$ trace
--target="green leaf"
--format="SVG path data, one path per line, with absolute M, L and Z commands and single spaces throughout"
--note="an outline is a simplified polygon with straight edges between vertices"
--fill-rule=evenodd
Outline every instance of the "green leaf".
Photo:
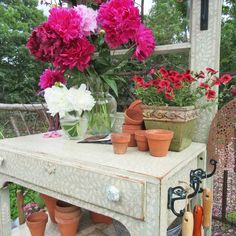
M 103 76 L 101 77 L 104 81 L 113 91 L 118 98 L 118 90 L 116 82 L 112 77 L 108 76 Z

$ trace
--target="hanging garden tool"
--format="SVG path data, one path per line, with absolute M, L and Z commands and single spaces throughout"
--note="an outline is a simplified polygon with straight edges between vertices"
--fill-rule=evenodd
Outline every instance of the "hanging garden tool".
M 190 200 L 188 198 L 189 192 L 191 188 L 187 187 L 186 190 L 186 199 L 185 212 L 183 216 L 182 225 L 182 236 L 189 236 L 193 235 L 193 215 L 190 208 Z
M 208 229 L 210 227 L 211 223 L 211 212 L 213 200 L 213 198 L 211 190 L 209 188 L 205 188 L 203 191 L 203 200 L 202 198 L 203 206 L 203 219 L 202 224 L 204 229 Z
M 195 205 L 193 212 L 194 222 L 193 236 L 200 236 L 202 235 L 201 232 L 202 219 L 203 215 L 203 210 L 202 206 L 198 205 Z

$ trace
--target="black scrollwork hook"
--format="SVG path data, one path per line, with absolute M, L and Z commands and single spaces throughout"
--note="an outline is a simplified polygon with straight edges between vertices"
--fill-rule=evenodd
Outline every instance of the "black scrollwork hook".
M 177 217 L 180 217 L 184 215 L 184 209 L 182 210 L 180 210 L 179 214 L 175 209 L 175 201 L 179 200 L 183 200 L 187 198 L 186 197 L 189 199 L 193 198 L 198 193 L 200 186 L 201 181 L 200 180 L 197 176 L 192 176 L 190 182 L 194 184 L 195 188 L 196 187 L 192 193 L 187 196 L 187 191 L 181 186 L 177 186 L 173 188 L 171 186 L 168 190 L 168 204 L 167 208 L 171 210 Z M 174 195 L 176 196 L 173 196 Z
M 168 190 L 168 201 L 167 208 L 171 210 L 177 217 L 180 217 L 184 215 L 184 209 L 179 211 L 178 213 L 175 209 L 175 201 L 182 200 L 186 199 L 186 197 L 189 199 L 195 197 L 198 193 L 202 193 L 204 191 L 201 187 L 202 180 L 213 176 L 216 170 L 217 165 L 217 161 L 211 158 L 210 163 L 214 167 L 211 173 L 207 174 L 205 171 L 200 168 L 193 170 L 191 170 L 190 175 L 190 185 L 189 185 L 193 190 L 193 192 L 187 196 L 187 191 L 181 186 L 177 186 L 173 188 L 171 186 Z

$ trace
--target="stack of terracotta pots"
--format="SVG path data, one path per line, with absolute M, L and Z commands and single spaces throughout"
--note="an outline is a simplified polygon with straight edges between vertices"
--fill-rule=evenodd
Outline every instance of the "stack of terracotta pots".
M 137 100 L 131 104 L 124 114 L 125 122 L 122 127 L 123 133 L 113 133 L 111 137 L 114 153 L 119 154 L 124 154 L 128 147 L 133 147 L 138 146 L 138 151 L 146 151 L 150 150 L 150 155 L 158 157 L 162 157 L 167 155 L 172 138 L 174 133 L 172 131 L 159 129 L 148 130 L 144 130 L 142 108 L 142 104 L 141 100 Z
M 78 230 L 81 216 L 81 211 L 79 207 L 78 207 L 62 201 L 57 201 L 55 211 L 55 219 L 58 225 L 60 233 L 61 236 L 75 236 Z

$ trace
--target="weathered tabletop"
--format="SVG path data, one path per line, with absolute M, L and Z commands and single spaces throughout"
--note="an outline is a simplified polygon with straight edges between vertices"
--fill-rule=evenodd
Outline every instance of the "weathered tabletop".
M 100 144 L 80 144 L 73 140 L 69 140 L 65 137 L 55 138 L 43 138 L 42 134 L 27 136 L 2 140 L 0 142 L 0 180 L 2 185 L 6 182 L 14 182 L 35 190 L 72 203 L 86 209 L 95 211 L 109 216 L 121 222 L 125 225 L 132 235 L 137 236 L 145 236 L 166 235 L 166 229 L 173 218 L 173 214 L 167 210 L 167 189 L 179 180 L 188 179 L 191 168 L 197 168 L 199 155 L 205 156 L 205 144 L 197 143 L 192 143 L 190 147 L 181 152 L 169 152 L 166 157 L 158 158 L 150 156 L 148 152 L 140 152 L 135 148 L 128 148 L 127 154 L 121 155 L 114 155 L 112 149 L 112 145 Z M 2 232 L 7 232 L 6 221 L 2 227 Z M 3 187 L 0 194 L 6 197 L 6 193 Z M 7 233 L 0 235 L 7 236 Z M 117 191 L 114 192 L 114 186 Z

